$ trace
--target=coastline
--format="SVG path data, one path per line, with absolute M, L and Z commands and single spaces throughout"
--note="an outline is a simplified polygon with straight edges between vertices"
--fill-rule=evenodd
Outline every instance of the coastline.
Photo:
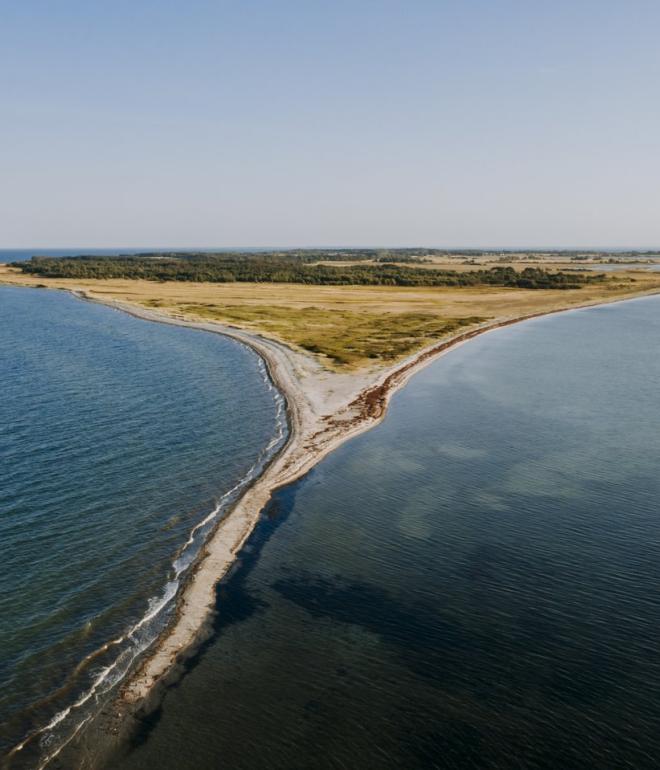
M 384 419 L 390 399 L 418 371 L 441 356 L 478 336 L 501 328 L 548 315 L 655 295 L 656 291 L 627 297 L 496 320 L 430 345 L 401 361 L 376 371 L 343 375 L 324 371 L 309 357 L 279 342 L 216 322 L 195 322 L 115 300 L 102 299 L 74 291 L 79 298 L 103 304 L 145 320 L 183 326 L 226 335 L 250 347 L 262 357 L 273 382 L 285 399 L 289 420 L 289 436 L 287 442 L 263 473 L 246 491 L 210 536 L 196 566 L 179 598 L 175 621 L 166 631 L 138 670 L 121 689 L 120 700 L 136 709 L 177 663 L 191 654 L 204 637 L 204 631 L 215 607 L 215 586 L 227 573 L 257 522 L 261 512 L 275 491 L 298 480 L 326 456 L 350 439 L 374 427 Z
M 374 427 L 385 417 L 390 399 L 420 369 L 456 347 L 484 333 L 542 316 L 654 295 L 660 292 L 652 291 L 491 321 L 427 346 L 395 364 L 376 370 L 337 375 L 324 369 L 312 357 L 297 351 L 280 342 L 216 322 L 199 322 L 140 307 L 127 302 L 92 296 L 81 290 L 69 289 L 77 298 L 102 304 L 141 319 L 223 334 L 250 347 L 263 359 L 271 380 L 285 399 L 289 423 L 289 435 L 286 443 L 260 476 L 246 490 L 210 536 L 179 596 L 173 621 L 156 642 L 136 671 L 121 686 L 110 711 L 102 715 L 109 740 L 130 728 L 127 717 L 148 711 L 157 706 L 164 689 L 180 671 L 181 664 L 195 652 L 208 636 L 216 602 L 216 585 L 226 575 L 253 529 L 273 492 L 299 479 L 328 454 L 351 438 Z M 73 743 L 88 743 L 80 734 Z

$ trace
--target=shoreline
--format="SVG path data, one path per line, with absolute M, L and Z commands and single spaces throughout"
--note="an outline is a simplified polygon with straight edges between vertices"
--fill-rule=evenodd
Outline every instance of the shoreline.
M 275 491 L 298 480 L 326 456 L 351 438 L 369 430 L 384 420 L 391 397 L 417 372 L 449 351 L 487 332 L 548 315 L 646 297 L 660 294 L 657 290 L 604 300 L 491 321 L 427 346 L 397 363 L 376 370 L 337 374 L 324 369 L 311 356 L 297 351 L 280 342 L 221 323 L 189 320 L 121 301 L 93 296 L 79 289 L 64 289 L 80 300 L 95 302 L 145 320 L 191 328 L 227 336 L 251 348 L 263 359 L 269 378 L 285 400 L 289 433 L 285 444 L 230 509 L 209 536 L 177 598 L 174 618 L 111 700 L 110 708 L 104 707 L 99 716 L 102 722 L 91 731 L 105 733 L 101 754 L 130 728 L 130 717 L 149 712 L 158 705 L 166 687 L 178 676 L 182 666 L 210 635 L 211 622 L 216 611 L 216 586 L 227 574 L 260 518 L 262 511 Z M 87 744 L 86 729 L 71 742 L 70 749 Z M 96 766 L 88 749 L 85 766 Z
M 121 688 L 119 698 L 125 703 L 137 707 L 177 662 L 180 656 L 189 657 L 196 645 L 196 637 L 203 632 L 214 609 L 217 583 L 226 575 L 257 522 L 262 511 L 275 491 L 298 480 L 330 453 L 350 439 L 374 427 L 384 419 L 391 398 L 417 372 L 449 351 L 483 334 L 539 317 L 659 294 L 655 291 L 632 296 L 493 321 L 427 346 L 404 360 L 376 371 L 344 375 L 327 372 L 324 377 L 305 369 L 300 359 L 307 357 L 276 341 L 216 322 L 195 322 L 115 300 L 98 299 L 83 292 L 71 291 L 75 296 L 120 310 L 141 319 L 199 329 L 228 336 L 250 347 L 264 360 L 269 376 L 285 400 L 289 424 L 289 435 L 286 443 L 264 471 L 243 494 L 210 536 L 186 585 L 179 596 L 174 623 L 168 628 L 136 672 Z M 318 408 L 328 394 L 343 403 L 324 413 Z M 332 377 L 353 380 L 353 388 L 348 382 L 334 383 Z

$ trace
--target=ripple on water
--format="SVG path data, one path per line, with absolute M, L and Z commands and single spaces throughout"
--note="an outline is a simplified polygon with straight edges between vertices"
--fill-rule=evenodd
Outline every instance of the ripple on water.
M 137 654 L 151 643 L 170 613 L 179 583 L 215 523 L 284 441 L 286 429 L 283 401 L 269 382 L 263 363 L 251 350 L 223 337 L 147 322 L 55 292 L 0 288 L 0 369 L 3 374 L 3 397 L 0 403 L 0 453 L 4 481 L 0 496 L 0 537 L 7 552 L 0 580 L 0 753 L 37 728 L 43 731 L 12 759 L 12 767 L 29 766 L 50 753 L 98 707 L 97 699 L 121 678 Z
M 591 768 L 657 768 L 660 764 L 660 651 L 656 642 L 660 616 L 660 436 L 654 416 L 660 412 L 660 356 L 650 355 L 660 334 L 660 298 L 651 298 L 540 319 L 483 336 L 429 366 L 396 395 L 382 425 L 342 446 L 299 483 L 278 492 L 243 553 L 241 564 L 219 590 L 216 635 L 121 757 L 112 762 L 113 770 L 187 770 L 283 768 L 526 768 L 564 770 Z

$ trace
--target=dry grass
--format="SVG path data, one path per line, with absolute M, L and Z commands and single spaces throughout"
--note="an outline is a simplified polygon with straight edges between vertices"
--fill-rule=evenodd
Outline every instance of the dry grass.
M 221 305 L 209 304 L 182 304 L 177 307 L 184 315 L 217 320 L 268 333 L 276 338 L 283 339 L 323 358 L 332 367 L 357 367 L 368 361 L 393 361 L 414 351 L 463 327 L 480 323 L 487 319 L 476 317 L 450 319 L 429 313 L 376 313 L 308 306 L 300 308 L 272 305 Z M 158 307 L 160 303 L 156 300 L 149 304 Z
M 546 257 L 539 257 L 520 255 L 517 259 L 509 261 L 490 256 L 469 258 L 463 257 L 425 257 L 426 261 L 418 263 L 392 262 L 400 267 L 433 270 L 445 270 L 455 272 L 470 272 L 480 270 L 489 270 L 497 267 L 510 268 L 520 272 L 527 268 L 538 268 L 552 272 L 566 272 L 571 273 L 588 270 L 590 274 L 597 274 L 603 265 L 594 261 L 585 262 Z M 375 260 L 346 260 L 340 261 L 320 260 L 311 264 L 340 267 L 345 267 L 371 265 L 379 265 Z M 642 257 L 637 261 L 643 263 L 646 258 Z M 607 272 L 607 263 L 605 269 L 600 272 Z M 637 272 L 634 267 L 631 272 Z M 652 260 L 657 264 L 659 260 Z
M 220 320 L 273 337 L 315 353 L 329 367 L 346 369 L 392 361 L 422 346 L 447 336 L 460 327 L 465 328 L 484 319 L 498 320 L 621 298 L 660 290 L 660 272 L 613 272 L 606 282 L 574 290 L 531 290 L 490 287 L 368 287 L 230 283 L 225 284 L 115 280 L 46 279 L 25 275 L 14 269 L 0 266 L 0 282 L 26 286 L 44 285 L 50 288 L 82 289 L 94 296 L 154 307 L 178 316 Z

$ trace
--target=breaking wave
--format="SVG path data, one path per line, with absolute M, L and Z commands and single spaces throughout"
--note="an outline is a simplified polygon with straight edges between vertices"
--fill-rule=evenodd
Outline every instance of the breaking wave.
M 259 477 L 285 444 L 288 434 L 288 425 L 285 399 L 274 385 L 263 359 L 259 358 L 258 366 L 261 375 L 276 404 L 275 432 L 247 472 L 234 486 L 219 497 L 204 518 L 193 526 L 186 541 L 178 550 L 171 564 L 166 582 L 159 595 L 150 598 L 143 615 L 121 635 L 105 643 L 81 660 L 65 685 L 52 696 L 52 700 L 66 692 L 76 692 L 75 699 L 59 711 L 43 726 L 33 732 L 9 752 L 2 764 L 3 768 L 28 767 L 45 768 L 80 731 L 107 701 L 107 697 L 134 669 L 136 662 L 155 642 L 168 624 L 176 607 L 176 600 L 186 575 L 196 560 L 212 532 L 249 486 Z

